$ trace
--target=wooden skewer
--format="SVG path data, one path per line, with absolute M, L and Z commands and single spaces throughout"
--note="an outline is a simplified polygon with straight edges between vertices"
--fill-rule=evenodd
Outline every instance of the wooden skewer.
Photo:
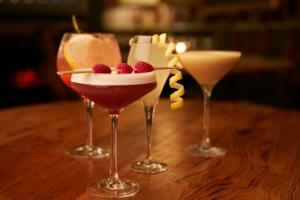
M 90 70 L 69 70 L 65 71 L 58 71 L 57 73 L 58 75 L 69 74 L 74 74 L 87 73 L 91 73 L 94 71 Z
M 57 73 L 58 75 L 69 74 L 73 74 L 88 73 L 93 73 L 93 70 L 89 69 L 85 69 L 87 70 L 75 70 L 59 71 Z M 163 67 L 159 68 L 157 67 L 153 69 L 156 70 L 160 70 L 175 69 L 180 69 L 176 67 L 177 68 L 167 67 Z M 114 69 L 116 68 L 112 68 L 110 69 Z

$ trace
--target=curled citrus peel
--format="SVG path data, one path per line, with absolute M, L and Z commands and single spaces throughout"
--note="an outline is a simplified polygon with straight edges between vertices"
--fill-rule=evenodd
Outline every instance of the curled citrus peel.
M 152 43 L 154 44 L 158 44 L 159 47 L 165 49 L 165 57 L 168 61 L 168 67 L 172 68 L 169 72 L 173 75 L 169 80 L 169 86 L 173 89 L 177 89 L 170 96 L 171 103 L 170 108 L 173 110 L 181 108 L 183 105 L 183 99 L 182 97 L 185 92 L 184 88 L 185 87 L 181 84 L 177 82 L 182 79 L 182 74 L 180 70 L 177 68 L 182 69 L 183 67 L 181 63 L 180 64 L 179 56 L 175 54 L 175 55 L 171 53 L 175 50 L 176 45 L 172 42 L 166 43 L 166 33 L 164 33 L 159 35 L 156 34 L 152 36 Z

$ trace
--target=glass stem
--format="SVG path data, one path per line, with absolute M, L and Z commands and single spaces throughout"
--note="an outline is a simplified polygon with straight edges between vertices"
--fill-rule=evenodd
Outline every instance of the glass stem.
M 109 116 L 111 120 L 111 132 L 112 130 L 111 139 L 111 150 L 110 167 L 110 171 L 109 180 L 112 185 L 115 185 L 119 183 L 119 178 L 117 168 L 117 129 L 119 114 L 110 114 Z
M 145 115 L 146 123 L 146 155 L 145 160 L 146 162 L 150 162 L 151 160 L 151 136 L 153 116 L 155 108 L 155 106 L 144 106 Z
M 84 98 L 84 102 L 86 106 L 86 110 L 88 125 L 88 136 L 86 146 L 90 149 L 94 148 L 93 147 L 93 118 L 92 120 L 93 114 L 94 102 L 86 98 Z
M 202 138 L 201 144 L 202 148 L 207 149 L 210 147 L 210 140 L 209 136 L 210 128 L 210 107 L 209 107 L 210 102 L 210 98 L 212 91 L 212 87 L 210 86 L 202 86 L 204 100 L 203 119 L 203 124 L 204 134 Z

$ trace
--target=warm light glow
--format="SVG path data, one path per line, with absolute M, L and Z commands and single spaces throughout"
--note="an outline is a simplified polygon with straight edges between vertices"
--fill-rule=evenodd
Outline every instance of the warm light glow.
M 182 53 L 186 51 L 187 47 L 185 43 L 183 42 L 178 42 L 176 45 L 176 52 L 178 53 Z
M 14 88 L 20 88 L 24 89 L 27 88 L 34 87 L 38 86 L 40 82 L 37 74 L 34 70 L 30 69 L 22 69 L 24 70 L 17 71 L 13 76 L 11 81 L 12 81 L 11 83 Z
M 139 5 L 148 6 L 152 6 L 156 5 L 161 1 L 159 0 L 120 0 L 118 1 L 122 4 L 126 4 Z

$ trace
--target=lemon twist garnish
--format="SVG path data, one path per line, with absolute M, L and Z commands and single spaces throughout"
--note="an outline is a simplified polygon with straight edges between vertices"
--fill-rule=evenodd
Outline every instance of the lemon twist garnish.
M 173 103 L 170 105 L 172 110 L 174 110 L 182 107 L 183 105 L 183 100 L 182 96 L 184 95 L 185 91 L 183 85 L 182 85 L 176 81 L 178 81 L 182 79 L 182 75 L 181 71 L 180 71 L 176 69 L 172 69 L 171 72 L 173 75 L 169 80 L 169 86 L 174 89 L 178 89 L 170 95 L 170 99 Z
M 176 69 L 175 67 L 179 68 L 183 68 L 181 63 L 180 62 L 178 55 L 172 56 L 171 57 L 171 53 L 175 48 L 175 44 L 171 42 L 170 49 L 172 48 L 173 49 L 168 55 L 167 53 L 165 54 L 166 58 L 168 58 L 172 57 L 168 64 L 168 67 L 173 67 L 174 69 L 173 68 L 170 72 L 174 75 L 169 79 L 169 86 L 174 89 L 176 89 L 177 90 L 170 95 L 170 99 L 173 103 L 171 105 L 171 109 L 173 110 L 181 108 L 183 105 L 183 100 L 182 96 L 183 96 L 185 92 L 184 88 L 185 87 L 181 84 L 177 82 L 182 79 L 182 74 L 180 70 Z
M 177 90 L 170 95 L 170 99 L 172 102 L 170 106 L 171 109 L 173 110 L 181 108 L 183 105 L 183 99 L 182 97 L 185 92 L 184 88 L 185 87 L 181 84 L 177 82 L 182 79 L 182 74 L 176 67 L 182 69 L 180 68 L 184 68 L 180 62 L 178 55 L 174 54 L 171 53 L 175 50 L 176 45 L 172 42 L 166 44 L 166 33 L 163 33 L 158 36 L 157 34 L 153 35 L 152 38 L 152 43 L 157 44 L 161 48 L 165 48 L 165 57 L 168 61 L 168 67 L 173 68 L 175 68 L 170 70 L 170 73 L 174 75 L 169 79 L 169 85 L 172 89 L 176 89 Z

